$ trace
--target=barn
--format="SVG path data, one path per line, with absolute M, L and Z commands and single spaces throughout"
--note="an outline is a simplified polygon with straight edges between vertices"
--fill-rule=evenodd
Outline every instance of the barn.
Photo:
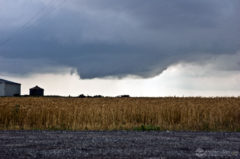
M 21 84 L 17 83 L 2 79 L 0 79 L 0 96 L 19 96 L 21 93 Z

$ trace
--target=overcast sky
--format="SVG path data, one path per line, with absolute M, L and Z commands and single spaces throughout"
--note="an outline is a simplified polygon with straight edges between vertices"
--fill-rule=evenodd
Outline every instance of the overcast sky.
M 23 93 L 28 93 L 29 87 L 38 84 L 43 86 L 48 94 L 75 95 L 83 93 L 90 94 L 101 94 L 105 95 L 130 94 L 134 96 L 189 96 L 193 95 L 210 96 L 240 96 L 240 39 L 240 0 L 234 0 L 117 0 L 0 0 L 0 77 L 18 81 L 22 83 Z

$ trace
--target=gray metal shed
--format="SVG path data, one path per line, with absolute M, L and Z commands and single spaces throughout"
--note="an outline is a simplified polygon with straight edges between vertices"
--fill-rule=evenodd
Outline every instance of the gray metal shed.
M 17 83 L 2 79 L 0 79 L 0 96 L 17 96 L 21 95 L 21 84 Z

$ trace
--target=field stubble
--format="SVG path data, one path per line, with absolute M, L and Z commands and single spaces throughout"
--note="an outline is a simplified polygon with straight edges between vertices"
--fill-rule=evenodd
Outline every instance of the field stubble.
M 4 97 L 0 99 L 0 129 L 5 130 L 22 130 L 38 129 L 42 130 L 46 129 L 59 130 L 125 130 L 142 128 L 143 129 L 149 127 L 153 129 L 168 130 L 208 131 L 240 131 L 240 98 L 235 98 L 231 97 L 227 98 L 203 98 L 197 97 L 193 98 L 179 98 L 175 97 L 159 98 L 70 98 L 32 97 L 16 97 L 12 98 Z

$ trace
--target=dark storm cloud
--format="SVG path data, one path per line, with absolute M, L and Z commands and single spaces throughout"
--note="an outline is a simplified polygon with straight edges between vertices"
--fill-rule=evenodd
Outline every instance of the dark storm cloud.
M 240 21 L 238 17 L 240 6 L 239 0 L 181 0 L 152 0 L 148 1 L 142 0 L 123 0 L 119 1 L 107 0 L 77 0 L 65 1 L 61 8 L 53 2 L 43 0 L 33 5 L 38 10 L 46 12 L 40 14 L 34 18 L 35 12 L 29 11 L 33 16 L 26 15 L 17 19 L 16 17 L 20 14 L 14 15 L 15 10 L 9 11 L 10 19 L 5 13 L 2 17 L 0 11 L 0 31 L 1 35 L 0 40 L 5 41 L 10 36 L 10 40 L 0 46 L 0 58 L 9 59 L 17 59 L 26 60 L 26 63 L 18 66 L 13 66 L 6 62 L 1 64 L 0 71 L 4 71 L 24 73 L 29 72 L 29 68 L 43 68 L 47 60 L 48 66 L 64 66 L 76 68 L 82 78 L 89 78 L 109 76 L 123 76 L 129 74 L 139 75 L 145 77 L 153 76 L 159 73 L 172 64 L 182 61 L 193 61 L 201 59 L 201 55 L 206 55 L 213 56 L 221 54 L 232 54 L 240 50 Z M 29 4 L 27 1 L 22 0 L 22 4 L 18 7 L 19 11 L 24 3 Z M 27 20 L 18 20 L 21 19 L 34 19 L 30 22 Z M 13 1 L 9 6 L 16 5 Z M 36 66 L 33 61 L 38 61 Z M 41 9 L 45 6 L 48 9 Z M 10 20 L 15 18 L 15 22 Z

